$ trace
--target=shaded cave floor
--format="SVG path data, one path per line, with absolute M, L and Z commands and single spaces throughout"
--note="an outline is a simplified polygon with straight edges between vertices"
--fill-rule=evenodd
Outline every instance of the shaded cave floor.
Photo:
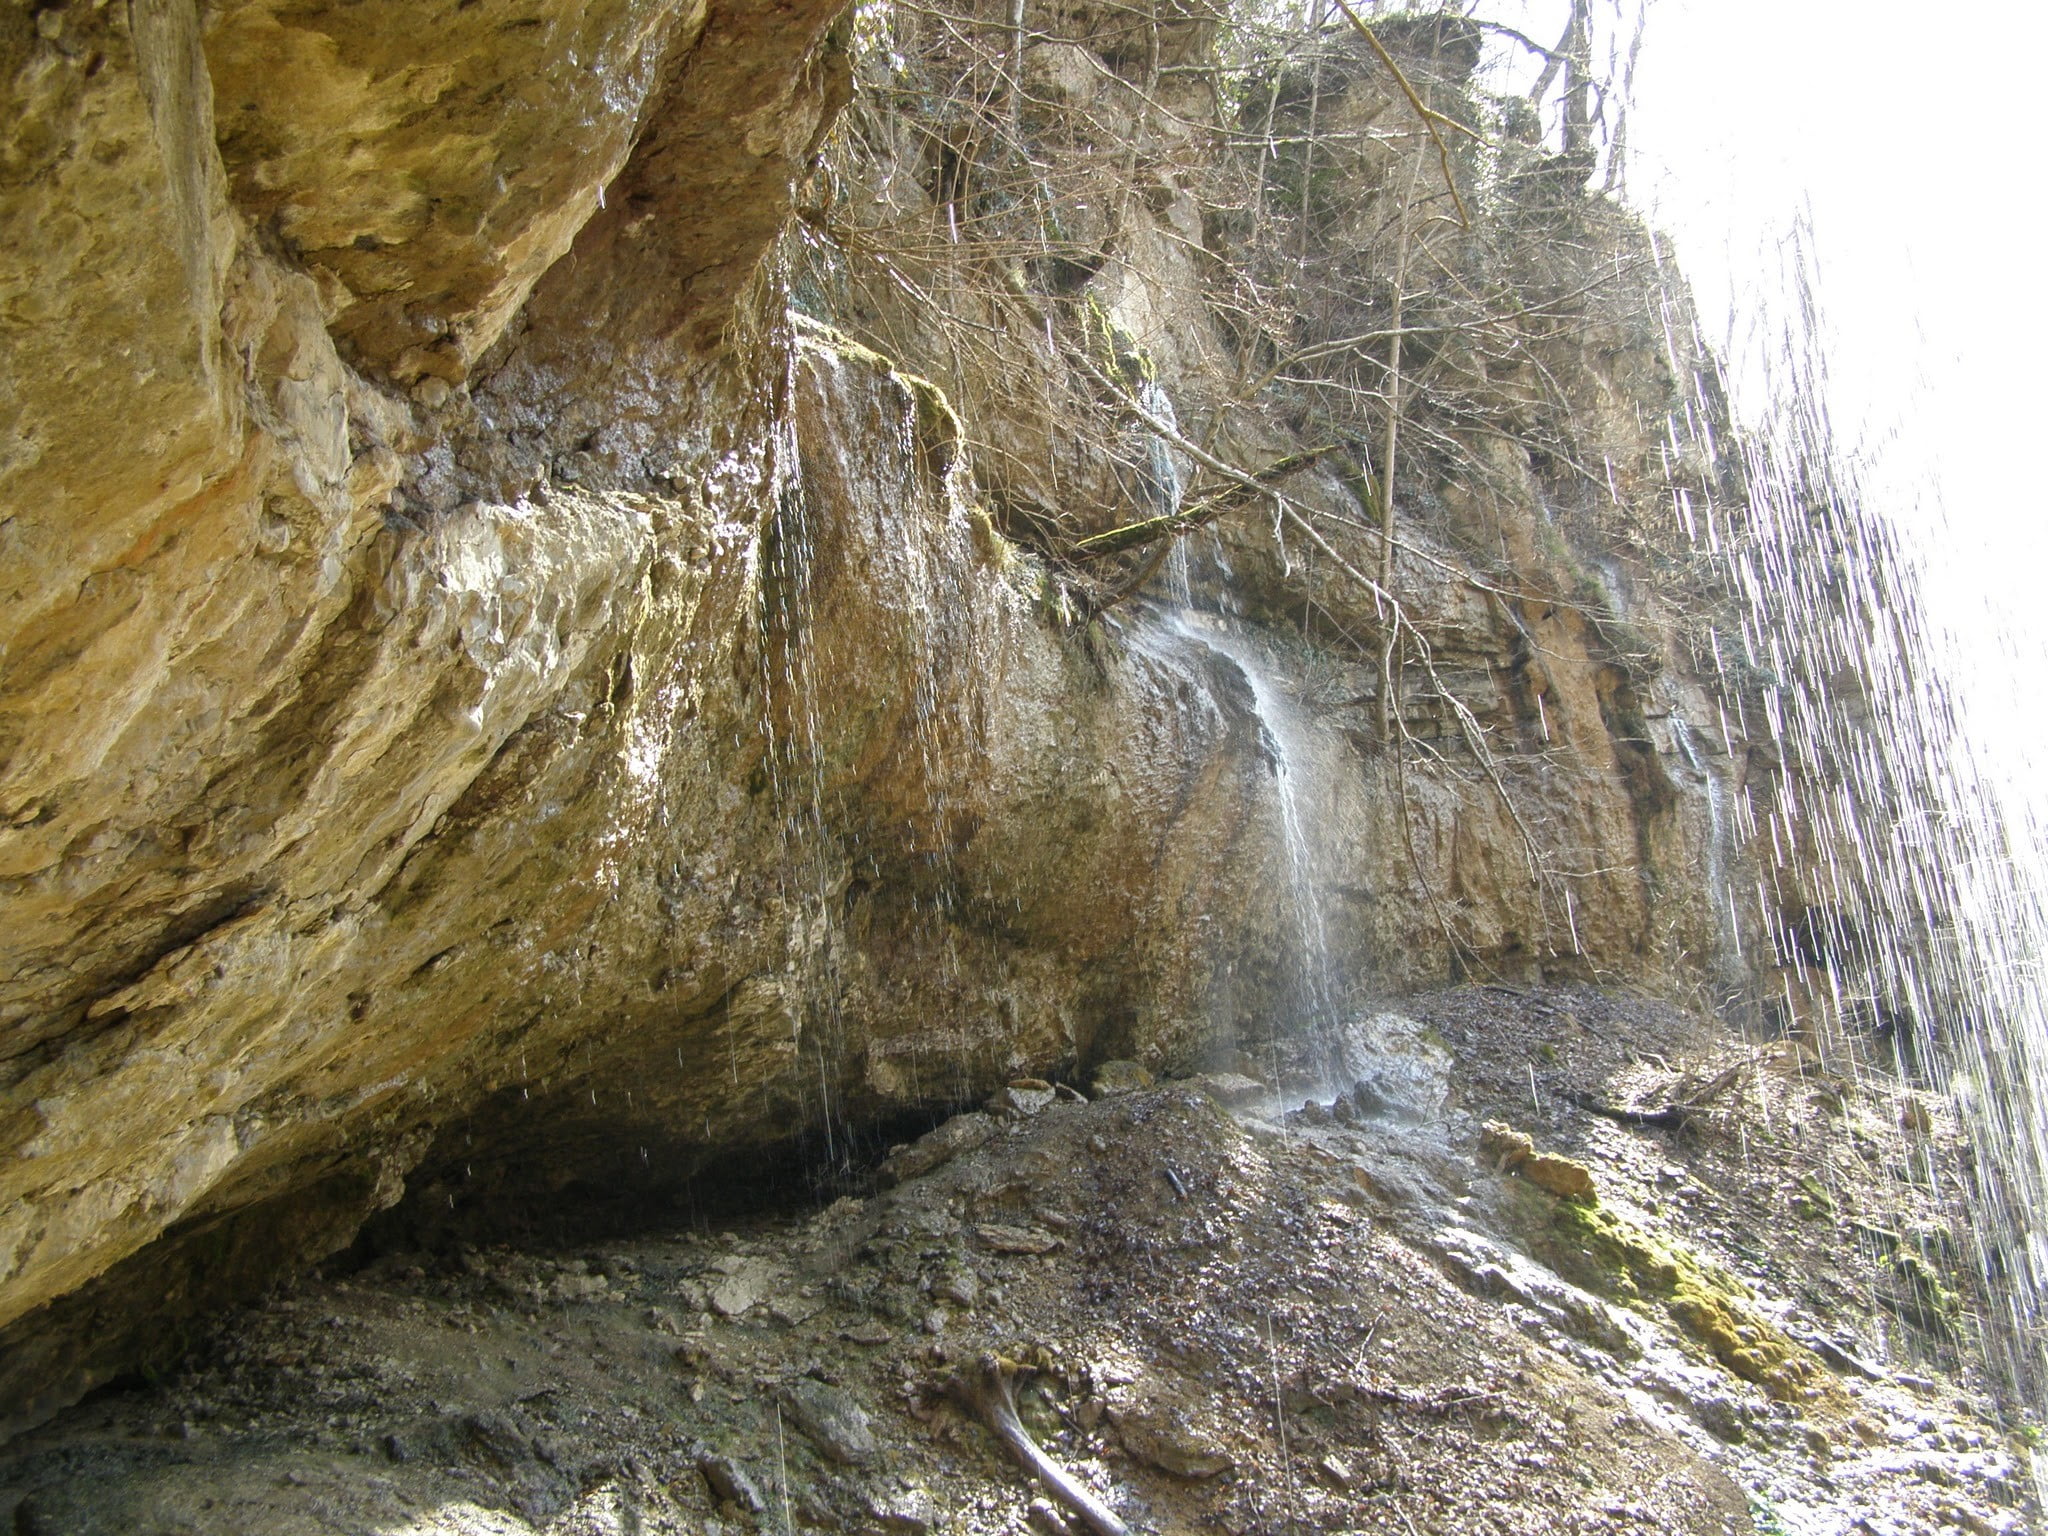
M 1933 1215 L 1959 1145 L 1940 1101 L 1891 1077 L 1838 1077 L 1794 1043 L 1732 1040 L 1669 1008 L 1593 992 L 1466 987 L 1401 1004 L 1414 1103 L 1383 1092 L 1287 1112 L 1242 1069 L 1081 1101 L 1022 1086 L 892 1158 L 871 1191 L 829 1204 L 560 1250 L 450 1244 L 300 1280 L 220 1321 L 172 1378 L 105 1392 L 0 1450 L 0 1515 L 19 1536 L 83 1533 L 571 1533 L 800 1531 L 994 1533 L 1057 1530 L 1061 1514 L 945 1391 L 946 1381 L 991 1351 L 1018 1365 L 1026 1427 L 1136 1530 L 1159 1532 L 2016 1532 L 2038 1528 L 2028 1439 L 2000 1416 L 1972 1344 L 1964 1266 Z M 1484 1122 L 1505 1122 L 1592 1173 L 1599 1204 L 1562 1199 L 1478 1148 Z M 1602 1112 L 1682 1097 L 1699 1106 L 1678 1125 L 1631 1124 Z

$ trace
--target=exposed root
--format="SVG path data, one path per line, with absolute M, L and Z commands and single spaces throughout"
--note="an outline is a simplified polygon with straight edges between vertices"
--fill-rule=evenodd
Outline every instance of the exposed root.
M 953 1398 L 974 1413 L 1022 1466 L 1032 1473 L 1059 1502 L 1076 1515 L 1095 1536 L 1128 1536 L 1128 1527 L 1079 1482 L 1036 1444 L 1018 1417 L 1010 1382 L 1014 1368 L 992 1354 L 984 1354 L 971 1366 L 947 1378 L 946 1389 Z

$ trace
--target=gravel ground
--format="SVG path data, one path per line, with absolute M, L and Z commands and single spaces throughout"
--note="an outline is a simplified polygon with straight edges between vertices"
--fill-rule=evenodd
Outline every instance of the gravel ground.
M 0 1514 L 19 1536 L 79 1533 L 571 1533 L 796 1531 L 995 1533 L 1079 1529 L 1074 1513 L 1010 1459 L 981 1415 L 994 1373 L 1013 1388 L 1019 1426 L 1113 1518 L 1148 1532 L 2014 1532 L 2037 1529 L 2028 1440 L 1998 1419 L 1974 1345 L 1959 1237 L 1928 1217 L 1965 1156 L 1941 1103 L 1882 1075 L 1841 1078 L 1792 1045 L 1726 1039 L 1675 1011 L 1594 992 L 1465 988 L 1411 1000 L 1353 1030 L 1356 1093 L 1302 1106 L 1268 1090 L 1284 1062 L 1095 1097 L 1024 1082 L 890 1158 L 870 1191 L 819 1209 L 557 1253 L 476 1247 L 386 1256 L 364 1270 L 300 1281 L 221 1323 L 174 1380 L 105 1393 L 0 1451 Z M 1575 1164 L 1591 1176 L 1593 1200 L 1545 1188 Z

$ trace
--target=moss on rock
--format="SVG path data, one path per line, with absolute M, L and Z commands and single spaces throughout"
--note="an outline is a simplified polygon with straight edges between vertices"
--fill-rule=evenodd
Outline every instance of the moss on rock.
M 1562 1200 L 1556 1203 L 1550 1228 L 1580 1262 L 1571 1266 L 1607 1293 L 1634 1304 L 1662 1303 L 1666 1311 L 1721 1365 L 1739 1377 L 1755 1383 L 1778 1401 L 1810 1403 L 1831 1398 L 1838 1392 L 1823 1362 L 1787 1337 L 1755 1308 L 1753 1295 L 1741 1281 L 1679 1241 L 1650 1231 L 1601 1205 Z

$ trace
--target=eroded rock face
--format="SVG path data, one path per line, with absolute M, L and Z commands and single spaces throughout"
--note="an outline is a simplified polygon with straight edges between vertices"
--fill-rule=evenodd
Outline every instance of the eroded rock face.
M 443 1220 L 540 1196 L 658 1195 L 733 1150 L 805 1137 L 831 1158 L 887 1114 L 979 1097 L 1008 1078 L 1124 1057 L 1184 1068 L 1300 1010 L 1306 883 L 1323 889 L 1330 966 L 1358 989 L 1440 977 L 1451 961 L 1447 898 L 1470 949 L 1513 954 L 1549 899 L 1491 791 L 1460 768 L 1395 782 L 1334 709 L 1282 741 L 1272 700 L 1301 696 L 1302 655 L 1273 634 L 1205 635 L 1139 607 L 1084 629 L 979 506 L 958 420 L 939 392 L 822 327 L 793 329 L 759 262 L 847 85 L 825 2 L 723 11 L 677 0 L 407 7 L 78 3 L 0 21 L 8 90 L 0 263 L 0 574 L 0 1397 L 27 1419 L 177 1339 L 173 1318 L 335 1248 L 405 1192 Z M 1672 977 L 1704 907 L 1653 888 L 1709 835 L 1603 645 L 1572 611 L 1513 614 L 1451 581 L 1413 596 L 1465 645 L 1451 659 L 1499 680 L 1487 726 L 1534 730 L 1520 701 L 1546 694 L 1555 749 L 1518 766 L 1587 859 L 1573 939 L 1587 968 Z M 1258 602 L 1357 605 L 1322 568 L 1297 574 L 1245 534 L 1236 557 Z M 1318 866 L 1289 852 L 1294 810 L 1315 818 Z
M 652 97 L 685 69 L 706 28 L 706 6 L 674 0 L 635 0 L 563 9 L 534 4 L 292 6 L 260 2 L 214 7 L 205 39 L 222 155 L 236 206 L 332 295 L 334 332 L 356 360 L 407 383 L 427 375 L 457 383 L 599 206 L 639 136 Z
M 482 1035 L 573 1012 L 580 988 L 561 952 L 614 894 L 625 849 L 659 813 L 650 751 L 695 788 L 694 824 L 738 844 L 755 731 L 716 712 L 740 710 L 771 443 L 745 367 L 721 387 L 732 411 L 705 407 L 710 344 L 786 201 L 788 180 L 833 100 L 825 4 L 715 23 L 677 6 L 612 7 L 567 20 L 530 7 L 448 8 L 445 28 L 349 8 L 292 10 L 161 5 L 55 7 L 7 20 L 6 377 L 4 684 L 0 684 L 5 1060 L 0 1318 L 12 1320 L 80 1285 L 183 1221 L 195 1256 L 142 1287 L 206 1290 L 341 1241 L 366 1212 L 393 1200 L 436 1112 L 430 1082 Z M 709 468 L 711 419 L 728 435 L 716 480 L 690 499 L 574 490 L 535 502 L 393 503 L 476 408 L 447 390 L 596 209 L 625 161 L 627 182 L 662 189 L 642 220 L 682 225 L 669 256 L 712 273 L 692 293 L 667 292 L 670 433 Z M 650 360 L 621 345 L 584 373 L 592 396 L 618 395 L 612 375 Z M 699 151 L 657 173 L 636 169 L 676 141 Z M 225 1213 L 267 1202 L 267 1222 L 224 1230 Z M 706 719 L 688 678 L 725 680 Z M 443 900 L 448 880 L 472 883 L 482 905 Z M 9 1402 L 34 1404 L 35 1362 Z M 717 229 L 719 199 L 746 214 Z M 723 262 L 686 255 L 708 239 Z

